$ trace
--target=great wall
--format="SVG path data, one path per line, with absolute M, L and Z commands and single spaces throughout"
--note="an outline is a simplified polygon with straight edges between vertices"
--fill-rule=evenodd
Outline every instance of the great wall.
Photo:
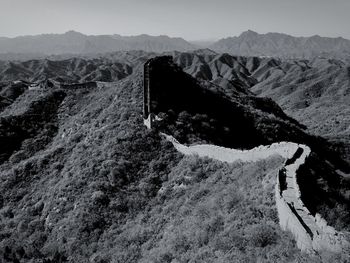
M 325 251 L 350 255 L 350 250 L 349 235 L 335 230 L 333 227 L 329 226 L 325 220 L 317 213 L 313 216 L 302 201 L 300 189 L 297 180 L 297 171 L 305 162 L 312 150 L 305 145 L 288 142 L 282 142 L 276 143 L 266 146 L 261 146 L 248 150 L 239 150 L 222 147 L 214 145 L 199 145 L 187 146 L 180 144 L 173 136 L 162 134 L 168 141 L 172 143 L 176 150 L 185 155 L 196 155 L 200 157 L 208 157 L 223 162 L 232 163 L 237 161 L 246 162 L 255 162 L 259 160 L 265 159 L 273 155 L 279 155 L 286 159 L 285 163 L 276 176 L 275 193 L 276 204 L 281 228 L 292 233 L 296 241 L 297 247 L 306 253 L 315 254 Z M 144 123 L 149 129 L 152 128 L 152 122 L 157 119 L 151 109 L 151 86 L 149 76 L 150 59 L 144 66 Z
M 62 83 L 51 79 L 47 79 L 39 82 L 28 82 L 23 80 L 19 80 L 7 83 L 7 85 L 17 85 L 21 84 L 27 86 L 29 90 L 40 90 L 50 88 L 71 89 L 86 89 L 95 88 L 98 86 L 98 82 L 94 81 L 81 82 L 77 83 Z
M 288 142 L 275 143 L 267 146 L 261 146 L 248 150 L 241 150 L 231 149 L 214 145 L 199 145 L 187 146 L 180 144 L 174 137 L 164 134 L 162 134 L 168 141 L 172 143 L 176 150 L 185 155 L 196 155 L 200 157 L 208 157 L 223 162 L 232 163 L 237 161 L 246 162 L 255 162 L 270 157 L 268 156 L 278 155 L 282 156 L 286 161 L 276 177 L 275 193 L 276 203 L 281 228 L 292 233 L 297 243 L 298 248 L 308 253 L 316 253 L 324 250 L 337 253 L 345 253 L 350 254 L 349 243 L 346 238 L 345 234 L 337 231 L 332 227 L 327 225 L 327 222 L 318 214 L 312 215 L 301 200 L 301 195 L 297 181 L 297 170 L 305 161 L 311 151 L 309 147 L 304 145 Z

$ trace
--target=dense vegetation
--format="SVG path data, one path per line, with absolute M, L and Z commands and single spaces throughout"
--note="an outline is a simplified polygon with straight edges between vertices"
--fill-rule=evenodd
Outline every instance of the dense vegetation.
M 350 205 L 350 199 L 349 192 L 350 186 L 348 178 L 342 176 L 337 170 L 349 171 L 349 167 L 346 161 L 342 160 L 336 147 L 322 138 L 309 135 L 296 121 L 286 116 L 277 105 L 271 101 L 258 98 L 245 94 L 227 96 L 219 87 L 208 85 L 204 87 L 198 82 L 178 69 L 167 57 L 154 59 L 152 71 L 155 77 L 151 81 L 154 88 L 151 92 L 155 98 L 152 104 L 154 110 L 162 120 L 155 124 L 155 128 L 172 135 L 183 143 L 209 143 L 232 148 L 250 148 L 262 144 L 283 141 L 292 141 L 310 146 L 313 152 L 312 156 L 300 170 L 299 182 L 302 190 L 302 198 L 312 213 L 318 212 L 327 220 L 330 225 L 334 226 L 339 230 L 349 231 Z M 168 79 L 174 79 L 169 85 L 165 84 Z
M 119 233 L 117 245 L 110 249 L 105 249 L 96 253 L 95 257 L 118 262 L 132 261 L 147 262 L 243 262 L 247 261 L 278 262 L 298 260 L 300 262 L 313 260 L 298 252 L 290 235 L 280 230 L 274 203 L 274 197 L 273 192 L 276 170 L 281 164 L 281 159 L 273 158 L 262 162 L 251 164 L 236 163 L 232 165 L 223 164 L 206 159 L 199 159 L 195 157 L 185 157 L 173 169 L 149 207 L 135 218 L 124 225 Z M 105 236 L 110 240 L 110 236 Z
M 272 189 L 276 170 L 282 162 L 278 159 L 272 159 L 256 165 L 250 164 L 225 165 L 216 162 L 189 157 L 184 158 L 173 149 L 172 145 L 160 137 L 157 132 L 148 130 L 142 125 L 140 75 L 136 75 L 121 82 L 90 90 L 63 91 L 66 95 L 50 120 L 57 126 L 44 148 L 32 148 L 38 134 L 25 138 L 20 147 L 1 165 L 0 188 L 0 257 L 2 262 L 123 262 L 168 262 L 172 261 L 213 262 L 240 259 L 272 261 L 309 260 L 306 256 L 299 253 L 291 236 L 281 231 L 278 227 Z M 14 104 L 3 113 L 9 117 L 12 113 L 26 119 L 25 113 L 35 105 L 37 91 L 28 91 L 15 102 L 25 106 L 21 109 Z M 253 187 L 258 193 L 244 194 Z
M 312 214 L 318 213 L 322 215 L 330 225 L 335 227 L 338 230 L 350 232 L 350 183 L 349 179 L 336 169 L 328 162 L 324 162 L 317 154 L 313 153 L 307 158 L 305 165 L 300 166 L 298 171 L 298 175 L 297 179 L 302 193 L 301 198 Z
M 21 152 L 23 154 L 26 150 L 25 148 L 31 148 L 28 156 L 34 152 L 44 147 L 50 140 L 57 130 L 57 112 L 58 108 L 66 94 L 62 91 L 52 91 L 44 95 L 40 95 L 25 108 L 24 111 L 17 114 L 3 116 L 0 120 L 0 144 L 2 145 L 2 149 L 0 153 L 0 164 L 13 154 L 13 152 L 19 149 L 24 141 L 26 146 Z
M 136 72 L 116 83 L 106 83 L 90 89 L 70 89 L 27 90 L 1 112 L 0 121 L 14 120 L 15 132 L 6 132 L 7 125 L 0 127 L 4 142 L 16 133 L 23 123 L 28 133 L 23 136 L 15 149 L 0 148 L 1 153 L 9 152 L 1 161 L 0 172 L 0 262 L 221 262 L 319 262 L 319 259 L 305 255 L 298 250 L 291 236 L 279 228 L 273 194 L 274 180 L 284 160 L 275 157 L 256 163 L 243 164 L 238 162 L 230 165 L 195 157 L 184 157 L 159 135 L 159 129 L 182 137 L 187 132 L 187 141 L 197 143 L 201 141 L 213 142 L 212 133 L 216 115 L 179 111 L 175 108 L 163 113 L 164 120 L 153 130 L 147 130 L 142 123 L 142 93 L 141 72 Z M 261 116 L 256 120 L 267 120 L 270 131 L 278 123 L 292 127 L 302 128 L 278 111 L 266 112 L 263 101 L 254 103 L 241 100 L 238 108 L 244 110 L 244 116 Z M 341 261 L 341 255 L 324 255 L 324 263 L 331 259 Z M 265 131 L 261 125 L 260 130 L 261 134 Z
M 22 83 L 16 84 L 0 83 L 0 111 L 2 110 L 13 103 L 13 101 L 27 90 L 27 86 L 26 85 Z
M 92 254 L 98 238 L 114 224 L 120 226 L 141 211 L 153 196 L 154 197 L 172 166 L 177 163 L 180 157 L 168 144 L 164 144 L 158 135 L 144 128 L 136 106 L 136 96 L 132 97 L 118 85 L 102 90 L 68 92 L 55 116 L 59 127 L 53 139 L 45 149 L 36 149 L 31 147 L 36 136 L 25 139 L 21 146 L 1 168 L 1 259 L 9 262 L 19 260 L 42 260 L 54 257 L 69 258 L 73 261 L 86 262 L 86 256 Z M 40 119 L 34 120 L 24 114 L 20 116 L 31 123 L 40 123 Z M 115 96 L 123 96 L 125 100 L 117 100 Z M 51 117 L 50 122 L 56 119 Z M 24 100 L 29 98 L 22 96 Z

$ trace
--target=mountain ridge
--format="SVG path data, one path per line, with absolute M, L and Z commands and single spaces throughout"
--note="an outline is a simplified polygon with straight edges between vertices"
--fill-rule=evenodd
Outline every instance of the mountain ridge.
M 220 39 L 216 41 L 188 41 L 180 37 L 170 37 L 166 35 L 152 36 L 147 34 L 143 34 L 132 36 L 124 36 L 117 34 L 88 35 L 75 31 L 71 30 L 61 34 L 49 34 L 31 35 L 12 37 L 0 37 L 0 57 L 8 58 L 25 57 L 37 58 L 49 55 L 74 54 L 91 54 L 132 50 L 140 50 L 160 53 L 170 51 L 189 51 L 201 48 L 208 48 L 220 53 L 228 53 L 232 55 L 249 56 L 258 56 L 277 57 L 285 59 L 298 59 L 302 58 L 309 59 L 317 57 L 323 57 L 340 59 L 350 61 L 350 40 L 342 37 L 325 37 L 317 35 L 309 36 L 294 36 L 283 33 L 273 32 L 269 32 L 265 34 L 261 34 L 251 30 L 244 31 L 238 36 L 231 36 Z
M 157 36 L 152 36 L 144 34 L 135 36 L 107 35 L 87 35 L 74 31 L 69 31 L 62 34 L 47 34 L 24 36 L 20 36 L 12 38 L 2 37 L 0 39 L 0 53 L 34 53 L 48 55 L 54 55 L 71 53 L 72 54 L 83 54 L 109 52 L 125 50 L 141 50 L 155 52 L 160 52 L 176 50 L 183 51 L 195 49 L 196 47 L 182 38 L 178 37 L 174 37 L 174 38 L 163 35 Z
M 340 37 L 335 38 L 329 37 L 322 37 L 318 35 L 314 35 L 309 37 L 297 37 L 282 33 L 271 32 L 264 34 L 260 34 L 251 30 L 249 30 L 242 33 L 238 36 L 224 38 L 219 40 L 209 47 L 218 52 L 226 52 L 234 55 L 249 56 L 269 56 L 285 58 L 313 58 L 318 56 L 322 56 L 336 58 L 342 58 L 342 56 L 350 56 L 350 40 Z
M 250 94 L 256 93 L 260 96 L 268 96 L 274 100 L 290 115 L 309 127 L 318 135 L 343 135 L 350 136 L 350 131 L 347 127 L 350 123 L 347 114 L 347 108 L 350 91 L 347 83 L 350 83 L 349 74 L 349 64 L 339 60 L 320 58 L 309 60 L 283 60 L 276 58 L 242 57 L 216 53 L 208 49 L 202 49 L 191 52 L 167 52 L 163 54 L 173 56 L 176 63 L 186 72 L 201 81 L 209 81 L 219 88 L 224 90 L 227 95 L 234 96 L 239 93 Z M 0 82 L 9 82 L 22 79 L 31 82 L 40 82 L 48 78 L 62 82 L 73 83 L 91 81 L 117 81 L 129 75 L 138 68 L 148 59 L 157 55 L 156 53 L 150 53 L 142 51 L 135 52 L 122 51 L 118 52 L 98 55 L 73 57 L 57 56 L 51 59 L 33 60 L 22 62 L 17 61 L 5 62 L 0 61 Z M 323 112 L 316 109 L 324 108 L 327 104 L 329 116 Z M 340 126 L 339 123 L 339 116 L 344 116 Z M 304 119 L 305 113 L 309 118 Z M 325 100 L 332 102 L 325 104 Z

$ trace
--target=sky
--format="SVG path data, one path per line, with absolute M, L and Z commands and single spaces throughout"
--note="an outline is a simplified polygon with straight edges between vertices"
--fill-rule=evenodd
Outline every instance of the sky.
M 91 35 L 109 34 L 132 35 L 144 34 L 155 35 L 168 35 L 174 37 L 182 37 L 188 40 L 214 40 L 231 36 L 236 36 L 249 29 L 259 33 L 276 32 L 285 33 L 296 36 L 309 36 L 317 34 L 321 36 L 350 38 L 350 0 L 124 0 L 0 0 L 0 36 L 13 37 L 23 35 L 33 35 L 45 33 L 62 33 L 72 30 Z

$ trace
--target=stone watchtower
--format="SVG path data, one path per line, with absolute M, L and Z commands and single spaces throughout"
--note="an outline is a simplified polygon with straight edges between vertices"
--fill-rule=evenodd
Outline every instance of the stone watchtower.
M 151 89 L 150 87 L 151 83 L 150 74 L 151 69 L 151 65 L 150 65 L 153 59 L 149 59 L 144 65 L 144 78 L 143 97 L 143 112 L 144 124 L 150 129 L 152 128 L 152 124 L 154 117 L 152 112 L 151 111 Z
M 176 69 L 171 56 L 160 56 L 149 59 L 144 65 L 144 71 L 143 78 L 144 76 L 143 91 L 143 114 L 144 124 L 150 129 L 151 129 L 155 121 L 160 121 L 157 115 L 160 112 L 168 110 L 173 104 L 169 102 L 177 101 L 175 96 L 173 96 L 177 94 L 176 88 L 179 84 L 174 85 L 174 73 Z

